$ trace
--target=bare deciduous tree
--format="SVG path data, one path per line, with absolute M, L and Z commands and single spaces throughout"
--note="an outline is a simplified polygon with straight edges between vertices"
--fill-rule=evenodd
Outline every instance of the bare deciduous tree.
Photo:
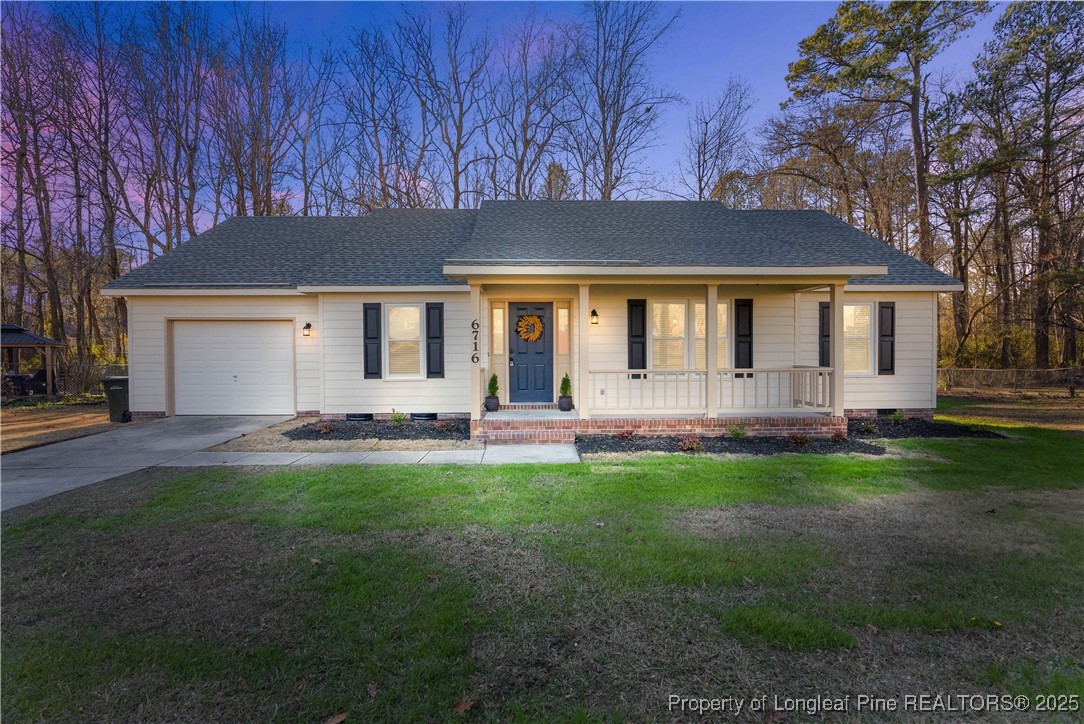
M 731 78 L 719 96 L 709 102 L 698 102 L 688 120 L 683 154 L 679 161 L 679 180 L 689 198 L 704 200 L 714 198 L 713 193 L 720 179 L 736 169 L 737 163 L 746 152 L 746 128 L 748 115 L 753 103 L 753 90 L 747 82 L 739 78 Z
M 399 26 L 397 36 L 402 50 L 403 70 L 417 98 L 422 115 L 433 130 L 433 149 L 443 161 L 443 177 L 448 185 L 448 204 L 455 209 L 467 204 L 467 196 L 479 193 L 468 184 L 475 166 L 484 160 L 473 146 L 481 141 L 482 132 L 488 121 L 484 112 L 488 105 L 486 75 L 493 44 L 487 34 L 471 35 L 472 22 L 464 5 L 456 5 L 439 9 L 440 29 L 439 37 L 434 31 L 432 16 L 426 11 L 408 11 Z
M 512 31 L 500 53 L 501 61 L 494 78 L 487 124 L 484 130 L 491 160 L 490 177 L 491 195 L 496 198 L 527 199 L 536 198 L 544 167 L 562 133 L 569 125 L 574 110 L 570 100 L 574 79 L 573 48 L 568 29 L 553 26 L 547 19 L 539 17 L 532 11 Z
M 654 2 L 604 2 L 596 0 L 588 5 L 586 22 L 576 38 L 576 66 L 580 76 L 573 95 L 579 116 L 566 137 L 567 148 L 582 178 L 581 195 L 607 201 L 627 195 L 643 187 L 643 154 L 655 143 L 660 114 L 664 106 L 676 100 L 675 95 L 655 85 L 651 68 L 651 55 L 676 21 L 677 13 L 667 15 L 664 7 Z

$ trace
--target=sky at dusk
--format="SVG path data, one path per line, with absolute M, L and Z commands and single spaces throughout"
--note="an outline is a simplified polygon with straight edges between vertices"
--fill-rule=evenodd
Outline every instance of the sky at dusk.
M 656 53 L 654 61 L 657 82 L 693 102 L 718 94 L 729 75 L 740 75 L 751 83 L 757 100 L 750 117 L 750 127 L 755 129 L 788 98 L 785 76 L 788 64 L 797 58 L 798 42 L 835 13 L 836 2 L 694 2 L 690 3 L 665 3 L 664 10 L 681 12 L 673 31 Z M 342 43 L 353 28 L 374 24 L 391 28 L 403 9 L 400 3 L 371 2 L 274 2 L 266 5 L 271 16 L 289 26 L 291 39 L 318 43 L 325 35 Z M 962 79 L 969 75 L 972 62 L 992 33 L 993 24 L 1005 7 L 998 4 L 965 36 L 939 56 L 932 68 L 934 75 L 950 73 Z M 688 108 L 674 105 L 664 114 L 658 147 L 653 150 L 649 165 L 663 172 L 671 173 L 681 149 Z M 473 17 L 496 33 L 519 18 L 530 7 L 528 3 L 500 2 L 477 2 L 469 4 Z M 583 4 L 571 2 L 537 2 L 536 11 L 558 22 L 581 18 Z

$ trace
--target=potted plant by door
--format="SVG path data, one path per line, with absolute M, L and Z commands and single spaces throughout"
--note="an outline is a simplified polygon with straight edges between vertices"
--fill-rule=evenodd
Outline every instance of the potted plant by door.
M 559 410 L 564 411 L 570 411 L 573 409 L 572 390 L 571 381 L 569 376 L 566 372 L 560 384 L 558 403 Z
M 499 408 L 499 384 L 497 374 L 492 374 L 488 381 L 487 392 L 484 403 L 485 410 L 489 412 L 496 412 Z

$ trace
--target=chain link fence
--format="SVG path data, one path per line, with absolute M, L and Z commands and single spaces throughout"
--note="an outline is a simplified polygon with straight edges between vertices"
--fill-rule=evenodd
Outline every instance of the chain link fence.
M 938 389 L 946 392 L 969 393 L 1026 393 L 1051 392 L 1064 393 L 1068 390 L 1071 394 L 1078 390 L 1084 391 L 1084 367 L 1078 366 L 1054 369 L 990 369 L 968 368 L 939 368 L 938 373 Z

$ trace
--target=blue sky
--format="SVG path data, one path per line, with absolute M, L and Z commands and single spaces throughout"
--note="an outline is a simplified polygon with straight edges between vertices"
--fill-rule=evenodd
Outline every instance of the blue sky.
M 672 33 L 655 55 L 656 81 L 693 102 L 717 94 L 728 77 L 739 74 L 751 83 L 757 100 L 749 121 L 755 129 L 788 98 L 785 78 L 788 63 L 796 59 L 798 42 L 835 13 L 837 2 L 696 2 L 690 3 L 666 3 L 664 9 L 682 13 Z M 399 3 L 369 2 L 278 2 L 267 5 L 272 16 L 289 25 L 292 39 L 316 42 L 325 35 L 343 39 L 352 27 L 374 23 L 390 27 L 402 11 Z M 993 24 L 1004 6 L 996 6 L 970 32 L 936 59 L 934 70 L 966 78 L 983 43 L 991 37 Z M 686 114 L 684 107 L 671 107 L 664 116 L 658 146 L 652 153 L 651 165 L 663 173 L 671 172 L 682 145 Z M 477 2 L 470 5 L 473 16 L 496 32 L 527 10 L 528 3 L 500 2 Z M 557 21 L 579 18 L 583 9 L 582 3 L 538 2 L 537 9 Z

